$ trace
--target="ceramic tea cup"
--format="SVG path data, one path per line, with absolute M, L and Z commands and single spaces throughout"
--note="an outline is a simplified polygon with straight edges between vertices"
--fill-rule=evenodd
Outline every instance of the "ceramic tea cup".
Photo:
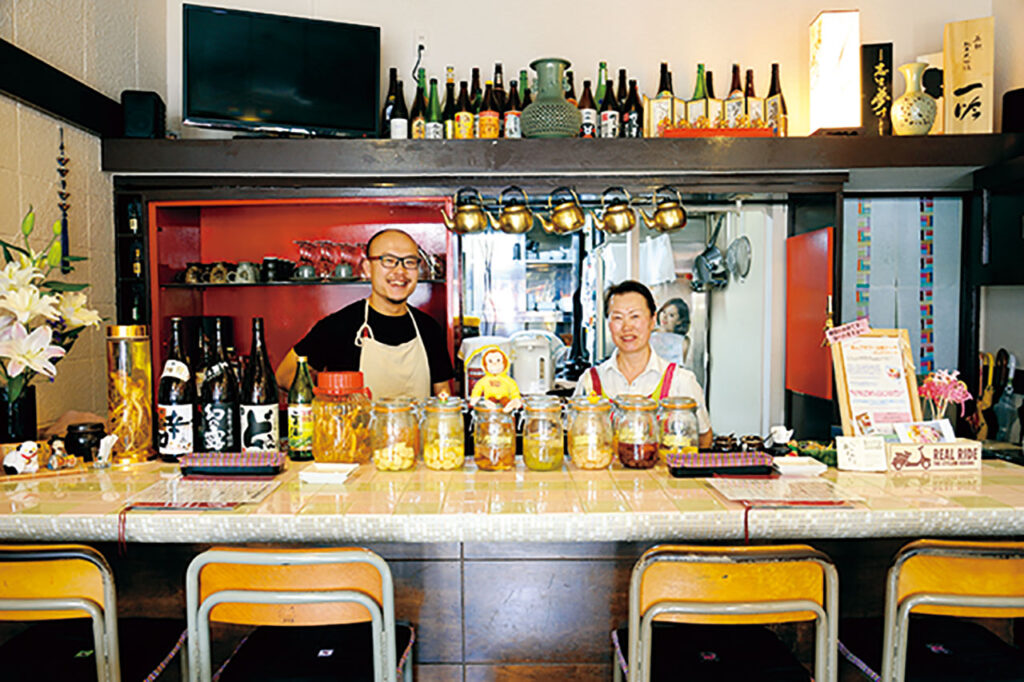
M 228 274 L 228 281 L 235 283 L 254 283 L 259 280 L 260 272 L 258 266 L 251 262 L 242 261 L 238 263 L 237 268 Z
M 231 272 L 231 264 L 224 262 L 217 262 L 210 268 L 209 277 L 209 282 L 212 284 L 222 284 L 228 282 L 229 273 Z
M 314 265 L 306 263 L 308 264 L 303 264 L 297 267 L 291 279 L 300 280 L 311 280 L 316 278 L 316 271 Z
M 191 284 L 199 284 L 207 282 L 209 277 L 209 267 L 203 263 L 197 262 L 192 262 L 188 264 L 184 277 L 184 282 Z

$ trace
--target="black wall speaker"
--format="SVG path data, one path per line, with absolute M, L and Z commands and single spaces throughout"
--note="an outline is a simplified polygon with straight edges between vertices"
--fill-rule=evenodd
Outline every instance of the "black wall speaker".
M 1024 132 L 1024 88 L 1011 90 L 1004 93 L 1002 104 L 1002 123 L 1001 132 L 1006 133 L 1016 132 L 1017 133 Z
M 124 137 L 133 138 L 165 138 L 166 126 L 166 110 L 164 102 L 156 92 L 148 91 L 125 90 L 121 94 L 121 100 L 124 118 Z

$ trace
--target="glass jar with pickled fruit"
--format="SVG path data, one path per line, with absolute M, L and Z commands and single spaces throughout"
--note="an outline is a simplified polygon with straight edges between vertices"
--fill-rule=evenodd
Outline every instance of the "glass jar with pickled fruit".
M 107 329 L 108 409 L 110 433 L 118 436 L 113 447 L 113 456 L 116 463 L 134 463 L 146 461 L 153 455 L 152 422 L 152 375 L 150 343 L 147 327 L 143 325 L 112 325 Z
M 463 401 L 457 397 L 450 396 L 442 398 L 432 397 L 425 403 L 422 430 L 422 450 L 424 463 L 428 468 L 436 470 L 447 470 L 458 469 L 463 466 L 465 453 L 465 433 L 463 417 Z
M 694 399 L 687 397 L 668 397 L 661 400 L 660 405 L 658 458 L 661 463 L 671 463 L 672 458 L 698 452 L 699 432 L 696 414 L 696 403 Z
M 651 468 L 657 463 L 659 441 L 656 418 L 657 403 L 652 398 L 636 395 L 623 395 L 614 399 L 618 412 L 615 436 L 617 452 L 620 461 L 625 467 L 642 469 Z
M 511 413 L 505 413 L 501 407 L 481 402 L 474 407 L 474 458 L 479 470 L 505 470 L 513 468 L 515 461 L 515 425 Z
M 315 461 L 337 463 L 368 463 L 371 455 L 369 438 L 370 404 L 368 389 L 363 386 L 362 372 L 319 372 L 312 402 L 313 418 L 313 430 L 312 453 Z
M 419 433 L 414 401 L 408 398 L 390 398 L 373 401 L 373 418 L 371 426 L 371 445 L 373 461 L 379 471 L 397 471 L 409 469 L 414 466 L 419 447 Z
M 523 445 L 523 457 L 525 465 L 531 470 L 546 471 L 561 468 L 564 457 L 563 432 L 561 414 L 561 403 L 557 398 L 548 396 L 526 396 L 524 400 Z
M 605 398 L 594 398 L 581 396 L 573 399 L 571 404 L 568 440 L 570 458 L 577 467 L 584 469 L 602 469 L 608 467 L 614 455 L 613 446 L 613 433 L 611 423 L 611 403 Z

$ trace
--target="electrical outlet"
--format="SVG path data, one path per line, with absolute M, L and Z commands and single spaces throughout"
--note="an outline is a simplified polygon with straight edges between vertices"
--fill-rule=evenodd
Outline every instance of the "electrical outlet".
M 414 33 L 413 52 L 414 61 L 418 58 L 422 61 L 426 57 L 428 42 L 426 32 L 422 31 L 417 31 Z

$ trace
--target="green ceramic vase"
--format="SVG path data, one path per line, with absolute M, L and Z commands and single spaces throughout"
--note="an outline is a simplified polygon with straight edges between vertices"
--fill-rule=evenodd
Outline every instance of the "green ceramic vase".
M 565 99 L 563 80 L 566 69 L 570 66 L 570 61 L 558 58 L 544 58 L 533 61 L 530 66 L 536 71 L 538 92 L 534 100 L 522 113 L 522 128 L 523 136 L 529 138 L 557 138 L 578 136 L 581 123 L 581 116 L 577 108 Z

